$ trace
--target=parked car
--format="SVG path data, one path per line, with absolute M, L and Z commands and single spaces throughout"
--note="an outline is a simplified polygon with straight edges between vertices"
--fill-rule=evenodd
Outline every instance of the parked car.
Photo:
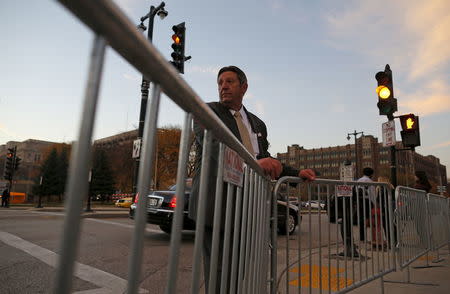
M 155 191 L 148 195 L 147 210 L 147 223 L 158 225 L 163 232 L 170 234 L 171 230 L 174 211 L 177 203 L 176 189 L 176 185 L 172 185 L 168 190 L 160 191 Z M 298 225 L 298 207 L 292 204 L 289 205 L 288 229 L 286 232 L 286 202 L 278 199 L 278 231 L 280 234 L 293 233 Z M 186 185 L 184 211 L 183 230 L 195 230 L 195 222 L 188 217 L 188 210 L 189 200 L 192 182 L 191 179 L 187 179 Z M 139 197 L 136 197 L 135 202 L 130 206 L 129 217 L 134 219 L 134 216 Z
M 320 201 L 320 202 L 317 200 L 312 200 L 305 202 L 305 203 L 304 207 L 307 208 L 311 207 L 313 209 L 319 209 L 319 205 L 320 207 L 320 209 L 324 210 L 326 205 L 324 201 Z
M 132 199 L 131 197 L 128 197 L 119 199 L 115 202 L 115 206 L 120 207 L 129 208 L 132 204 Z

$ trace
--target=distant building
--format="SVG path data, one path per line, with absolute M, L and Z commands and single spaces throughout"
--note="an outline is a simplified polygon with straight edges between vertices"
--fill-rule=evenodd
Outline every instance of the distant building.
M 32 195 L 32 187 L 39 182 L 40 167 L 44 158 L 44 154 L 49 148 L 51 146 L 58 143 L 53 142 L 29 139 L 22 142 L 10 141 L 3 145 L 0 145 L 0 167 L 2 183 L 7 183 L 3 179 L 5 164 L 5 160 L 8 149 L 16 147 L 17 148 L 16 155 L 21 158 L 20 166 L 14 176 L 12 191 L 19 192 L 23 192 L 28 195 Z
M 383 147 L 382 143 L 379 143 L 377 138 L 367 135 L 356 139 L 356 149 L 354 144 L 349 144 L 341 146 L 326 147 L 307 149 L 296 144 L 287 147 L 287 153 L 277 153 L 277 158 L 283 163 L 299 169 L 311 168 L 319 172 L 321 178 L 336 179 L 340 179 L 341 168 L 345 163 L 357 168 L 355 177 L 358 178 L 362 176 L 362 169 L 365 167 L 372 167 L 375 172 L 374 178 L 381 176 L 390 176 L 390 166 L 391 154 L 390 147 Z M 446 166 L 440 164 L 439 158 L 431 155 L 425 156 L 409 150 L 396 152 L 397 166 L 397 185 L 412 186 L 414 183 L 414 174 L 415 170 L 422 170 L 426 172 L 433 185 L 434 193 L 437 185 L 442 185 L 447 186 L 447 179 Z M 402 142 L 397 142 L 397 149 L 402 149 Z

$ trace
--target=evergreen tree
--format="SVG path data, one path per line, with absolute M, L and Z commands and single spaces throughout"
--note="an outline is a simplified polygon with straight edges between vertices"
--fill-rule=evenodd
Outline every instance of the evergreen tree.
M 40 188 L 40 195 L 57 195 L 59 191 L 58 189 L 59 181 L 60 181 L 58 173 L 58 156 L 56 148 L 52 148 L 47 158 L 44 162 L 41 168 L 42 184 Z
M 114 182 L 113 177 L 108 159 L 104 150 L 99 149 L 94 150 L 94 157 L 90 187 L 90 195 L 101 195 L 103 201 L 106 195 L 110 195 L 114 193 Z
M 64 194 L 67 177 L 69 160 L 68 157 L 69 148 L 65 145 L 62 149 L 58 158 L 58 163 L 57 167 L 58 179 L 57 189 L 58 195 L 60 195 Z

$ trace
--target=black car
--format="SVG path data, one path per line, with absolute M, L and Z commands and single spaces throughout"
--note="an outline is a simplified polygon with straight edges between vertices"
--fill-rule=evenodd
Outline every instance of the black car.
M 176 190 L 176 185 L 172 185 L 168 190 L 160 191 L 155 191 L 148 195 L 147 209 L 147 222 L 151 224 L 159 225 L 161 230 L 169 234 L 171 233 L 172 222 L 173 216 L 177 201 Z M 192 181 L 189 178 L 186 183 L 184 210 L 183 230 L 195 230 L 195 222 L 188 217 L 188 207 Z M 278 199 L 278 232 L 285 235 L 287 233 L 286 226 L 286 202 Z M 295 230 L 298 223 L 298 207 L 292 204 L 289 205 L 288 230 L 289 234 L 292 234 Z M 131 205 L 129 213 L 130 218 L 134 219 L 134 215 L 138 199 L 140 199 L 137 197 L 134 203 Z

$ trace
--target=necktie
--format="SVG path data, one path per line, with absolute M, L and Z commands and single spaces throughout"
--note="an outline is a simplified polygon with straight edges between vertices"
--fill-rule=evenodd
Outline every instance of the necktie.
M 252 155 L 254 156 L 254 152 L 253 147 L 251 142 L 249 133 L 247 128 L 244 124 L 240 112 L 236 111 L 234 114 L 234 115 L 239 131 L 242 141 L 243 144 Z

